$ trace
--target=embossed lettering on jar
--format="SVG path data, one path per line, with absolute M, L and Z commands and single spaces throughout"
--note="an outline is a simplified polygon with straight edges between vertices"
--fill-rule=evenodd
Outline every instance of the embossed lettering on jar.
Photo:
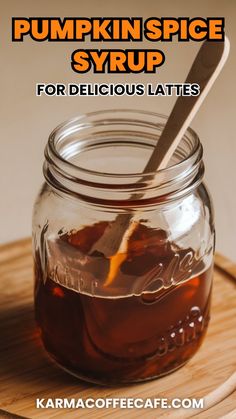
M 80 378 L 98 383 L 110 383 L 135 382 L 155 378 L 171 372 L 185 364 L 199 348 L 205 335 L 209 320 L 212 283 L 212 264 L 214 248 L 214 229 L 211 200 L 202 179 L 204 172 L 201 143 L 196 134 L 189 128 L 166 169 L 155 173 L 141 175 L 146 163 L 163 129 L 166 118 L 153 113 L 124 110 L 114 110 L 94 113 L 79 117 L 59 126 L 50 135 L 45 153 L 44 173 L 46 181 L 39 194 L 34 207 L 33 234 L 35 269 L 35 306 L 36 318 L 46 350 L 57 364 Z M 96 250 L 96 242 L 115 224 L 117 216 L 131 214 L 137 222 L 128 242 L 127 253 L 119 255 L 119 262 L 115 267 L 114 258 Z

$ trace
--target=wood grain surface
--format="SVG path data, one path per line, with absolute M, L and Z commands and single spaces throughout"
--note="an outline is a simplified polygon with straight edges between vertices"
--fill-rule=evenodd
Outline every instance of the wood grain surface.
M 113 397 L 172 398 L 201 397 L 214 389 L 229 377 L 236 368 L 236 306 L 235 302 L 236 292 L 236 282 L 221 270 L 215 268 L 212 316 L 206 339 L 199 351 L 184 367 L 168 376 L 160 379 L 137 385 L 118 387 L 101 387 L 84 383 L 69 375 L 53 364 L 44 351 L 35 327 L 32 296 L 33 284 L 31 246 L 30 240 L 26 239 L 6 245 L 0 246 L 0 402 L 0 417 L 14 417 L 13 414 L 29 418 L 103 418 L 110 416 L 115 419 L 126 416 L 130 418 L 142 417 L 147 418 L 159 418 L 166 414 L 166 410 L 136 409 L 83 409 L 77 410 L 35 409 L 35 398 L 62 398 Z M 223 401 L 209 410 L 198 414 L 194 417 L 213 419 L 219 418 L 236 408 L 236 396 L 234 392 Z M 232 263 L 231 272 L 236 269 Z M 220 264 L 220 255 L 216 264 Z

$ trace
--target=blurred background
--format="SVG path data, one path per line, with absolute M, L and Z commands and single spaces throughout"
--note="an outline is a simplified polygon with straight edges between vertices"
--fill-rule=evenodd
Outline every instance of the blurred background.
M 129 43 L 96 44 L 72 43 L 65 42 L 59 43 L 35 42 L 26 37 L 24 43 L 11 43 L 11 17 L 18 17 L 54 17 L 141 16 L 145 19 L 149 17 L 226 17 L 226 32 L 231 42 L 231 53 L 227 64 L 192 124 L 203 144 L 206 169 L 205 179 L 214 201 L 217 236 L 217 250 L 236 261 L 235 233 L 236 229 L 236 150 L 235 131 L 236 109 L 236 85 L 235 81 L 236 69 L 236 0 L 163 0 L 109 0 L 89 1 L 69 0 L 65 2 L 53 0 L 36 2 L 12 0 L 1 5 L 0 37 L 1 41 L 1 74 L 0 175 L 1 198 L 0 213 L 0 244 L 31 235 L 31 217 L 33 202 L 43 180 L 42 172 L 43 154 L 48 135 L 53 128 L 64 120 L 85 112 L 111 108 L 128 108 L 149 110 L 169 114 L 176 97 L 55 97 L 35 97 L 35 84 L 41 82 L 48 83 L 113 82 L 157 83 L 174 82 L 183 82 L 199 47 L 198 43 L 165 43 L 155 46 L 165 51 L 166 61 L 157 74 L 119 75 L 95 75 L 91 72 L 80 76 L 71 70 L 70 61 L 71 52 L 79 48 L 131 48 Z M 135 47 L 146 48 L 154 48 L 154 44 L 144 40 L 142 44 L 135 43 Z

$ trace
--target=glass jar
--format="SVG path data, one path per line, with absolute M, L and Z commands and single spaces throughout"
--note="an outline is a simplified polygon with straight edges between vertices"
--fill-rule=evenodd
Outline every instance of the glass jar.
M 202 180 L 204 172 L 201 143 L 193 130 L 188 129 L 167 168 L 156 172 L 141 174 L 164 127 L 167 118 L 154 113 L 125 110 L 112 110 L 87 114 L 60 125 L 50 135 L 45 152 L 44 175 L 46 180 L 35 203 L 33 221 L 33 235 L 35 270 L 35 304 L 36 318 L 46 350 L 60 366 L 78 377 L 92 382 L 109 384 L 135 382 L 162 376 L 179 368 L 195 354 L 204 338 L 209 320 L 212 279 L 212 266 L 214 247 L 214 228 L 211 201 Z M 113 246 L 119 232 L 120 237 L 117 244 L 126 237 L 125 250 L 118 247 L 115 251 Z

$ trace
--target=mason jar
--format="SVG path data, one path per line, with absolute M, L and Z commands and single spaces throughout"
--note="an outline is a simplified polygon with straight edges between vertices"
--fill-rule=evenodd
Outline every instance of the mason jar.
M 203 181 L 204 167 L 202 159 L 202 146 L 198 137 L 192 129 L 188 129 L 166 168 L 150 173 L 142 173 L 166 123 L 166 117 L 155 113 L 126 110 L 109 110 L 82 115 L 58 126 L 50 135 L 45 151 L 45 161 L 43 169 L 45 180 L 34 206 L 33 225 L 33 236 L 35 279 L 35 307 L 36 319 L 45 348 L 53 360 L 61 367 L 79 378 L 97 383 L 108 384 L 137 382 L 162 376 L 183 366 L 198 350 L 205 336 L 210 316 L 214 243 L 214 226 L 211 200 Z

